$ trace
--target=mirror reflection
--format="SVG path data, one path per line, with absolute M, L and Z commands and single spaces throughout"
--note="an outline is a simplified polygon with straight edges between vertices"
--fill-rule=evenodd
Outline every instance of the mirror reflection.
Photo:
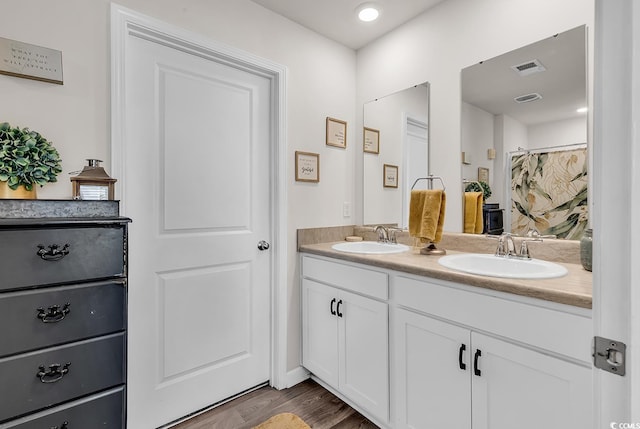
M 429 169 L 429 83 L 423 83 L 371 101 L 364 104 L 363 119 L 364 128 L 363 155 L 363 186 L 364 190 L 363 213 L 364 224 L 393 224 L 406 229 L 408 225 L 409 201 L 411 187 L 417 178 L 427 176 Z M 416 185 L 416 189 L 426 187 L 426 181 L 421 181 Z
M 533 227 L 544 235 L 553 235 L 559 238 L 579 239 L 588 223 L 587 197 L 587 102 L 586 27 L 582 26 L 463 69 L 461 75 L 461 121 L 462 177 L 471 184 L 462 185 L 468 190 L 476 186 L 474 182 L 485 182 L 492 191 L 483 212 L 483 233 L 501 233 L 501 225 L 506 230 L 523 236 Z

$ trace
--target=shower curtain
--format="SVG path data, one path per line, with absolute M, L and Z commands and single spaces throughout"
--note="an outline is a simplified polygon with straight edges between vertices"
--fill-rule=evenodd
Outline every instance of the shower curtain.
M 529 229 L 535 227 L 542 235 L 554 235 L 560 238 L 579 240 L 588 223 L 587 188 L 587 168 L 588 162 L 586 145 L 576 148 L 575 144 L 572 149 L 561 148 L 522 152 L 511 155 L 511 233 L 525 235 Z

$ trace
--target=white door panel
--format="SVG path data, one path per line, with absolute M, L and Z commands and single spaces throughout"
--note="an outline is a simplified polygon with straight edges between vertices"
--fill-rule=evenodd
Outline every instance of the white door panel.
M 257 250 L 258 240 L 270 240 L 270 82 L 267 78 L 148 40 L 129 36 L 127 40 L 126 70 L 124 172 L 127 179 L 124 185 L 126 215 L 134 220 L 130 229 L 129 350 L 129 426 L 137 428 L 153 428 L 169 422 L 268 380 L 270 365 L 270 253 Z

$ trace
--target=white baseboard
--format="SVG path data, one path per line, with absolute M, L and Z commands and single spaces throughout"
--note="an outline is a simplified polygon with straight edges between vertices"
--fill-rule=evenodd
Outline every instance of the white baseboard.
M 310 377 L 310 374 L 304 367 L 300 366 L 286 373 L 286 388 L 289 388 L 304 381 Z

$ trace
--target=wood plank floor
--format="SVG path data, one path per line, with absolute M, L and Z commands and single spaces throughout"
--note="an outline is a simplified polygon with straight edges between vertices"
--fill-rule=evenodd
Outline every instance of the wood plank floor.
M 314 429 L 378 429 L 378 427 L 324 388 L 312 380 L 308 380 L 288 389 L 279 391 L 268 386 L 259 389 L 172 427 L 172 429 L 249 429 L 261 423 L 276 414 L 287 412 L 296 414 Z

